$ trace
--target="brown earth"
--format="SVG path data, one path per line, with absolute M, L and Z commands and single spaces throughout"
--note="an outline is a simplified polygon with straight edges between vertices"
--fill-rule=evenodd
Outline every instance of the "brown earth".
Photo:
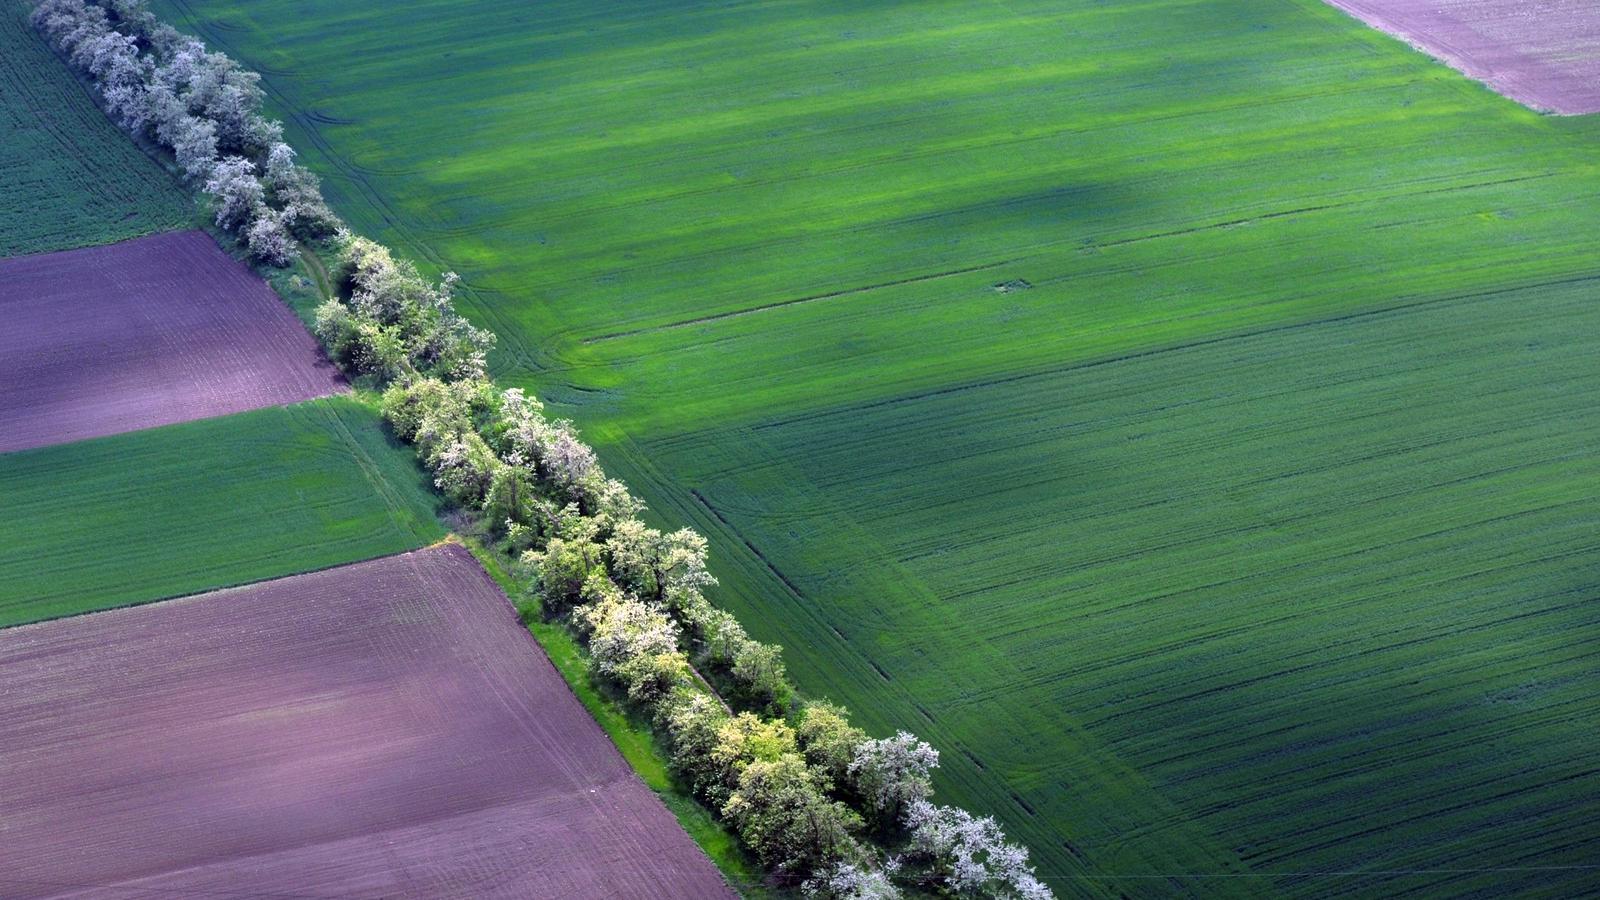
M 0 453 L 306 400 L 346 389 L 343 380 L 301 324 L 264 281 L 222 251 L 204 231 L 165 233 L 111 245 L 0 260 Z
M 723 879 L 654 794 L 641 783 L 569 690 L 494 584 L 463 548 L 445 545 L 390 558 L 169 602 L 0 631 L 0 895 L 8 898 L 229 896 L 492 898 L 497 897 L 730 897 Z
M 1398 37 L 1508 97 L 1533 108 L 1563 114 L 1600 113 L 1600 4 L 1592 0 L 1325 0 L 1371 26 Z

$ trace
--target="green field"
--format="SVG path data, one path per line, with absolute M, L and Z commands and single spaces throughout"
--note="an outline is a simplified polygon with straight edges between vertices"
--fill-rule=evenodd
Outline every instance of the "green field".
M 1600 784 L 1589 747 L 1600 719 L 1597 683 L 1596 327 L 1600 327 L 1600 123 L 1537 116 L 1312 0 L 916 2 L 510 3 L 163 0 L 156 5 L 263 73 L 292 139 L 356 228 L 463 274 L 469 312 L 503 339 L 496 369 L 570 415 L 666 521 L 695 523 L 713 539 L 722 601 L 763 638 L 781 640 L 802 687 L 844 700 L 876 730 L 911 727 L 944 749 L 943 797 L 1002 817 L 1063 894 L 1428 894 L 1531 889 L 1564 896 L 1594 888 Z
M 163 598 L 414 549 L 442 536 L 428 484 L 406 448 L 388 443 L 376 413 L 347 396 L 0 456 L 0 627 Z M 0 13 L 0 256 L 85 246 L 193 224 L 195 206 L 181 185 L 110 123 L 64 66 L 26 25 L 27 3 L 8 3 Z
M 171 176 L 148 158 L 94 105 L 85 89 L 63 74 L 64 67 L 27 25 L 28 4 L 8 0 L 0 6 L 0 189 L 0 257 L 111 242 L 158 231 L 192 226 L 194 206 Z
M 0 456 L 0 493 L 7 514 L 0 518 L 0 626 L 110 608 L 307 571 L 418 548 L 442 537 L 428 483 L 406 448 L 389 442 L 373 410 L 347 397 L 336 397 Z

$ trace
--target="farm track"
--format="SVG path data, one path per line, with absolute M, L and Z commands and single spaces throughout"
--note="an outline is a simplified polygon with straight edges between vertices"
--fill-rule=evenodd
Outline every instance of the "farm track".
M 1001 816 L 1065 896 L 1592 893 L 1596 785 L 1573 749 L 1589 729 L 1593 576 L 1593 335 L 1600 133 L 1589 121 L 1535 116 L 1316 1 L 961 4 L 743 2 L 690 10 L 642 0 L 603 8 L 559 2 L 528 18 L 513 4 L 363 4 L 284 16 L 287 3 L 183 5 L 193 26 L 269 76 L 267 85 L 340 211 L 359 229 L 464 277 L 468 314 L 502 335 L 493 370 L 572 417 L 666 524 L 692 524 L 711 536 L 719 602 L 780 643 L 804 689 L 841 699 L 876 732 L 916 729 L 943 749 L 942 796 Z

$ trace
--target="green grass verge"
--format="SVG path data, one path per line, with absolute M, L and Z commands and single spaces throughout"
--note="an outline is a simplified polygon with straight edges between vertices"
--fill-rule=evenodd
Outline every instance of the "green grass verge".
M 162 230 L 190 227 L 196 217 L 196 206 L 169 174 L 143 154 L 98 108 L 26 22 L 31 4 L 8 0 L 0 6 L 0 184 L 0 257 L 112 242 Z
M 1581 765 L 1595 702 L 1582 677 L 1594 615 L 1572 599 L 1592 587 L 1600 506 L 1590 491 L 1592 277 L 1600 264 L 1600 121 L 1540 117 L 1313 0 L 1081 2 L 547 3 L 533 16 L 517 3 L 157 2 L 266 77 L 292 139 L 356 229 L 463 274 L 469 313 L 502 336 L 497 371 L 570 415 L 666 522 L 691 522 L 711 536 L 723 602 L 760 638 L 781 640 L 802 689 L 842 700 L 875 729 L 913 728 L 943 749 L 942 796 L 1003 819 L 1063 893 L 1433 891 L 1524 889 L 1570 894 L 1588 870 L 1563 868 L 1594 854 L 1595 775 Z M 1275 872 L 1411 872 L 1316 879 Z
M 776 898 L 788 895 L 766 887 L 758 864 L 737 844 L 737 839 L 695 800 L 690 790 L 673 777 L 666 759 L 657 746 L 648 723 L 626 709 L 616 696 L 592 679 L 584 651 L 565 626 L 540 620 L 536 613 L 525 617 L 530 631 L 586 709 L 594 717 L 641 779 L 673 813 L 679 822 L 742 896 L 753 898 Z M 458 536 L 510 598 L 523 598 L 523 589 L 504 567 L 500 556 L 472 537 Z
M 414 549 L 445 534 L 434 514 L 436 499 L 408 449 L 390 441 L 374 409 L 351 397 L 336 397 L 0 456 L 0 497 L 5 497 L 5 515 L 0 518 L 0 626 L 102 610 L 302 572 Z

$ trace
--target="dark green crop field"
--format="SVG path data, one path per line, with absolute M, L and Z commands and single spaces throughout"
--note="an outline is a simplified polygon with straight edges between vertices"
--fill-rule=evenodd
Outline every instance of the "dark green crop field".
M 286 575 L 414 549 L 442 537 L 427 482 L 406 448 L 389 443 L 374 411 L 347 397 L 336 397 L 0 456 L 0 494 L 6 506 L 0 521 L 0 626 L 126 605 Z
M 28 4 L 9 1 L 0 5 L 0 257 L 111 242 L 153 232 L 190 226 L 195 209 L 174 179 L 142 153 L 97 107 L 27 24 Z
M 469 312 L 502 336 L 497 371 L 570 414 L 666 521 L 695 523 L 712 537 L 722 601 L 763 638 L 781 640 L 802 687 L 843 700 L 877 730 L 910 727 L 942 748 L 944 797 L 1000 816 L 1062 893 L 1326 895 L 1600 890 L 1600 774 L 1591 749 L 1600 718 L 1600 458 L 1600 122 L 1537 116 L 1312 0 L 649 2 L 585 3 L 161 0 L 163 10 L 262 72 L 293 140 L 356 228 L 464 275 Z

